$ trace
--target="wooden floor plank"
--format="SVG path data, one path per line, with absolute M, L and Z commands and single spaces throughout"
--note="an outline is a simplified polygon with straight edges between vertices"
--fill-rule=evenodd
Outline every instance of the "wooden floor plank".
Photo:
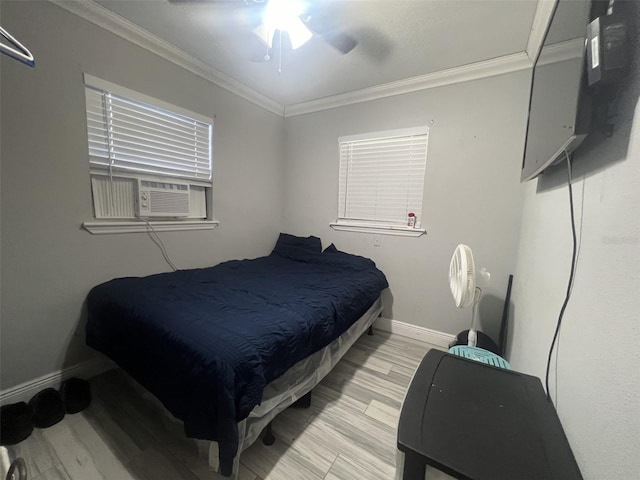
M 241 455 L 240 480 L 393 480 L 396 472 L 396 429 L 400 408 L 409 383 L 422 358 L 432 346 L 415 340 L 376 330 L 373 336 L 363 335 L 330 374 L 314 389 L 310 409 L 287 409 L 273 421 L 276 443 L 268 448 L 259 440 Z M 207 459 L 193 441 L 184 436 L 181 424 L 173 421 L 123 371 L 115 370 L 103 374 L 91 380 L 94 401 L 88 409 L 80 414 L 66 416 L 59 424 L 44 430 L 36 430 L 27 440 L 11 448 L 26 459 L 31 480 L 212 480 L 218 477 L 209 468 Z
M 363 461 L 349 457 L 339 456 L 324 480 L 392 480 L 395 474 L 395 469 L 385 465 L 385 468 L 381 469 L 379 467 Z
M 27 477 L 31 480 L 67 480 L 71 477 L 69 475 L 62 465 L 57 465 L 38 475 L 34 477 Z
M 83 447 L 89 455 L 96 468 L 106 480 L 119 480 L 132 479 L 133 477 L 122 463 L 113 452 L 110 447 L 89 422 L 80 414 L 68 416 L 70 424 L 68 428 L 75 444 Z
M 373 355 L 369 355 L 367 351 L 359 348 L 351 348 L 344 356 L 342 360 L 358 366 L 361 368 L 365 368 L 384 375 L 388 374 L 392 368 L 392 364 L 388 362 L 379 359 Z
M 374 400 L 372 400 L 369 406 L 364 413 L 368 416 L 387 425 L 396 431 L 400 414 L 400 410 L 389 406 L 381 402 Z
M 319 466 L 311 464 L 302 454 L 293 447 L 281 441 L 277 441 L 272 445 L 267 447 L 260 441 L 258 441 L 245 451 L 241 460 L 244 465 L 263 479 L 276 480 L 290 480 L 294 478 L 301 480 L 315 480 L 322 479 L 326 473 Z
M 53 448 L 69 476 L 69 480 L 107 480 L 106 476 L 102 474 L 96 465 L 90 453 L 82 443 L 75 437 L 66 423 L 62 422 L 44 430 L 43 435 Z M 121 480 L 132 480 L 131 476 L 126 474 L 121 476 Z
M 391 453 L 395 448 L 395 441 L 378 442 L 375 438 L 371 437 L 363 440 L 357 436 L 353 436 L 347 431 L 337 431 L 332 424 L 328 423 L 321 419 L 317 419 L 308 426 L 306 430 L 309 435 L 314 438 L 317 443 L 325 445 L 338 451 L 340 455 L 346 458 L 358 459 L 376 468 L 377 470 L 382 471 L 395 468 L 395 460 Z
M 315 414 L 321 411 L 330 410 L 335 408 L 352 410 L 357 413 L 361 413 L 365 411 L 368 406 L 368 402 L 358 399 L 339 390 L 332 388 L 328 383 L 323 381 L 313 389 L 311 407 L 308 409 Z
M 150 448 L 139 455 L 131 462 L 130 469 L 137 480 L 199 480 L 195 473 L 192 472 L 172 455 L 159 451 L 154 448 Z
M 28 472 L 33 476 L 44 473 L 57 466 L 61 463 L 57 456 L 46 439 L 44 438 L 42 429 L 36 428 L 33 431 L 27 442 L 22 442 L 16 445 L 7 447 L 10 453 L 12 458 L 22 457 L 25 461 Z

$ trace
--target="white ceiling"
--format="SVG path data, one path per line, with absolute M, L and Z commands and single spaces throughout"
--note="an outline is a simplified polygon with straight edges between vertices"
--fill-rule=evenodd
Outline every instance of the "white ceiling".
M 356 39 L 359 44 L 344 56 L 318 36 L 293 52 L 284 41 L 279 74 L 279 51 L 272 52 L 270 61 L 262 61 L 266 48 L 252 31 L 259 22 L 262 6 L 248 5 L 242 0 L 98 0 L 100 5 L 195 57 L 205 64 L 282 105 L 288 106 L 393 82 L 525 51 L 534 19 L 538 0 L 317 0 L 310 2 L 338 27 Z

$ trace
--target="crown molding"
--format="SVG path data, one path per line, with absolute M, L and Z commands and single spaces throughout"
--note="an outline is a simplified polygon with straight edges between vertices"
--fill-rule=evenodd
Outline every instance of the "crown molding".
M 52 3 L 110 32 L 135 44 L 193 73 L 279 116 L 283 116 L 284 106 L 243 84 L 172 44 L 160 38 L 91 0 L 48 0 Z
M 517 53 L 424 75 L 414 77 L 375 86 L 351 92 L 286 106 L 284 116 L 289 117 L 383 98 L 403 94 L 499 75 L 526 69 L 532 67 L 532 63 L 525 51 Z
M 555 0 L 539 0 L 529 41 L 527 52 L 521 52 L 471 64 L 336 95 L 285 106 L 254 90 L 172 44 L 154 35 L 137 25 L 109 10 L 92 0 L 48 0 L 52 3 L 185 69 L 221 87 L 270 112 L 283 117 L 288 117 L 414 92 L 508 73 L 531 68 L 532 62 L 528 54 L 532 41 L 533 30 L 538 31 L 548 20 L 550 13 L 545 17 L 549 4 L 554 5 Z
M 544 48 L 541 52 L 538 59 L 537 65 L 544 65 L 562 62 L 573 59 L 582 59 L 585 51 L 585 41 L 582 37 L 573 39 L 557 43 Z
M 526 49 L 526 52 L 533 63 L 536 59 L 542 47 L 546 31 L 558 0 L 538 0 L 538 1 Z

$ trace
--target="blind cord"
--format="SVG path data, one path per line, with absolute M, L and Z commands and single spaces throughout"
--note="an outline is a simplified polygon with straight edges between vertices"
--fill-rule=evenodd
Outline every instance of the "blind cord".
M 165 246 L 158 234 L 151 223 L 147 219 L 141 218 L 151 230 L 155 236 L 155 238 L 148 229 L 147 233 L 153 242 L 157 245 L 161 252 L 167 264 L 171 267 L 173 271 L 177 271 L 178 269 L 170 258 L 167 251 Z
M 549 351 L 546 369 L 545 383 L 547 395 L 547 400 L 551 401 L 549 386 L 549 380 L 550 366 L 554 348 L 558 337 L 565 311 L 571 296 L 574 278 L 577 255 L 577 242 L 572 185 L 572 173 L 570 157 L 567 151 L 565 151 L 566 161 L 567 161 L 568 183 L 569 198 L 570 208 L 573 245 L 572 257 L 570 273 L 565 298 L 559 314 L 553 338 Z

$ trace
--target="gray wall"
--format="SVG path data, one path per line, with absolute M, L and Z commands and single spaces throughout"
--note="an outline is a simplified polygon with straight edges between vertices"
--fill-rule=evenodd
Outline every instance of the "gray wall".
M 79 228 L 91 215 L 82 78 L 83 71 L 215 118 L 214 216 L 223 223 L 214 231 L 161 233 L 174 262 L 182 268 L 210 265 L 229 258 L 254 257 L 268 253 L 281 229 L 303 235 L 314 234 L 346 251 L 369 256 L 387 273 L 391 286 L 386 317 L 453 334 L 467 327 L 470 312 L 455 309 L 447 286 L 448 258 L 459 241 L 472 245 L 479 266 L 486 266 L 494 275 L 481 311 L 486 330 L 493 331 L 509 272 L 515 275 L 509 356 L 515 368 L 543 377 L 548 347 L 566 286 L 571 246 L 567 192 L 562 171 L 522 186 L 518 183 L 528 88 L 528 73 L 522 72 L 282 120 L 182 69 L 46 2 L 2 2 L 2 25 L 30 46 L 38 61 L 33 70 L 3 56 L 1 60 L 1 292 L 1 389 L 7 388 L 91 357 L 82 344 L 82 303 L 91 286 L 116 276 L 148 274 L 168 270 L 158 250 L 145 234 L 93 236 Z M 640 461 L 635 450 L 640 434 L 639 344 L 640 236 L 640 86 L 637 70 L 624 96 L 617 134 L 607 142 L 582 149 L 575 162 L 575 196 L 581 242 L 576 282 L 562 332 L 557 363 L 552 370 L 552 392 L 565 430 L 586 479 L 632 478 L 640 469 Z M 429 234 L 418 239 L 383 236 L 381 247 L 373 247 L 373 235 L 332 231 L 328 226 L 337 213 L 338 136 L 425 124 L 431 126 L 423 222 Z
M 186 71 L 47 2 L 2 2 L 2 25 L 30 48 L 38 64 L 33 70 L 3 55 L 1 60 L 2 170 L 1 199 L 2 233 L 1 386 L 2 390 L 87 359 L 92 354 L 83 346 L 82 319 L 83 302 L 90 287 L 117 276 L 144 275 L 168 270 L 159 251 L 146 234 L 93 236 L 80 227 L 92 216 L 85 126 L 83 72 L 215 118 L 214 135 L 214 217 L 222 223 L 212 231 L 160 233 L 170 255 L 179 268 L 200 267 L 233 258 L 254 257 L 267 254 L 275 243 L 282 219 L 283 120 Z
M 384 316 L 399 321 L 454 334 L 469 327 L 471 311 L 457 309 L 449 291 L 448 278 L 449 262 L 457 243 L 466 243 L 472 246 L 477 266 L 486 267 L 493 275 L 480 308 L 484 330 L 492 334 L 497 333 L 508 276 L 513 272 L 518 237 L 522 190 L 519 180 L 529 83 L 529 72 L 519 72 L 288 118 L 286 122 L 285 227 L 293 233 L 318 235 L 327 244 L 333 242 L 339 249 L 372 258 L 388 277 L 390 288 Z M 336 220 L 338 177 L 338 136 L 415 126 L 427 124 L 430 128 L 422 223 L 428 234 L 418 238 L 381 236 L 381 247 L 373 247 L 373 234 L 333 231 L 328 224 Z
M 585 479 L 635 479 L 640 471 L 640 381 L 640 168 L 640 63 L 636 62 L 634 70 L 618 103 L 619 107 L 614 136 L 604 142 L 595 134 L 576 153 L 573 164 L 575 210 L 579 242 L 579 254 L 572 296 L 563 320 L 558 350 L 551 367 L 550 390 L 563 425 Z M 572 247 L 566 166 L 526 185 L 514 287 L 511 359 L 514 368 L 544 378 L 548 351 L 567 287 Z

